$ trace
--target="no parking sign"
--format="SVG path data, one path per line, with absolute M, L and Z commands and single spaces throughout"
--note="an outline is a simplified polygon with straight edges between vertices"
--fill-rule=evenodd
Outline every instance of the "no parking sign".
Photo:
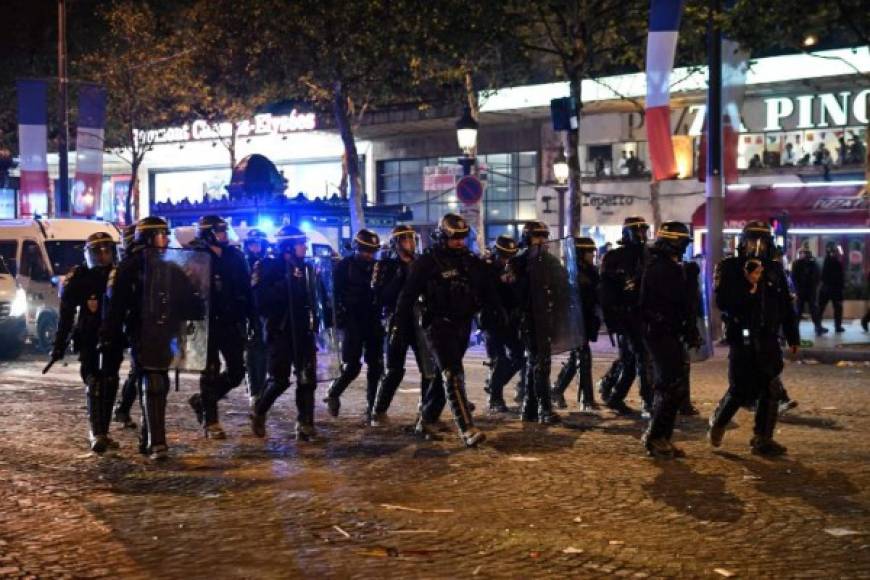
M 472 175 L 468 175 L 461 178 L 456 185 L 456 196 L 463 204 L 472 205 L 479 203 L 483 195 L 483 184 L 478 178 Z

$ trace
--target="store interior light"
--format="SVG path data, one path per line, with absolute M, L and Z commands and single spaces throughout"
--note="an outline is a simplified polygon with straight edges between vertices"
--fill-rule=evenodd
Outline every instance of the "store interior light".
M 304 220 L 299 223 L 299 229 L 306 233 L 312 231 L 314 228 L 313 224 L 310 221 Z
M 258 221 L 257 228 L 261 230 L 268 235 L 274 231 L 275 227 L 274 223 L 271 218 L 261 217 Z
M 804 39 L 803 42 L 803 46 L 806 47 L 810 47 L 815 45 L 818 43 L 818 39 L 816 35 L 812 34 L 808 34 Z
M 789 228 L 789 234 L 806 235 L 870 235 L 870 228 Z
M 738 191 L 745 191 L 750 189 L 752 185 L 748 184 L 732 184 L 727 186 L 728 191 L 729 190 Z

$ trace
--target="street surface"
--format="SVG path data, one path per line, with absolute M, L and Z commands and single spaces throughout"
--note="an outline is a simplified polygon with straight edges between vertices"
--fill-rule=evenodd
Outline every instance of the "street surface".
M 406 432 L 416 413 L 418 376 L 413 363 L 393 405 L 391 426 L 375 430 L 362 427 L 364 385 L 358 380 L 344 396 L 341 418 L 329 419 L 321 401 L 326 385 L 318 386 L 319 443 L 298 444 L 291 438 L 295 410 L 288 392 L 276 405 L 265 440 L 254 439 L 248 428 L 244 385 L 221 405 L 227 441 L 203 440 L 185 400 L 198 384 L 193 376 L 182 376 L 181 392 L 170 393 L 169 421 L 170 462 L 154 466 L 137 454 L 134 431 L 114 431 L 123 448 L 102 458 L 87 452 L 83 389 L 73 359 L 42 377 L 43 358 L 32 355 L 0 367 L 0 578 L 218 578 L 687 577 L 870 578 L 870 367 L 787 363 L 783 381 L 800 406 L 778 426 L 777 439 L 790 449 L 786 459 L 768 460 L 749 455 L 752 416 L 741 410 L 721 449 L 713 451 L 704 440 L 706 418 L 726 387 L 726 352 L 693 368 L 693 395 L 703 417 L 680 418 L 675 439 L 688 453 L 686 460 L 658 461 L 645 457 L 639 439 L 644 423 L 605 412 L 588 417 L 577 413 L 575 385 L 567 392 L 572 402 L 563 427 L 524 426 L 515 418 L 484 417 L 482 348 L 467 356 L 469 391 L 489 440 L 480 450 L 464 450 L 451 430 L 442 442 L 420 442 Z M 599 354 L 593 376 L 600 377 L 613 355 Z M 636 386 L 629 402 L 638 406 Z

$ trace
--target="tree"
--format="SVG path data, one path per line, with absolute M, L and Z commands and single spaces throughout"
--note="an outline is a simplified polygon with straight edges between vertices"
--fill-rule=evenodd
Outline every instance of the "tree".
M 125 201 L 125 221 L 130 224 L 134 219 L 134 203 L 138 205 L 138 172 L 147 153 L 151 148 L 157 136 L 155 129 L 167 126 L 186 118 L 190 113 L 185 81 L 190 71 L 192 49 L 185 48 L 172 23 L 177 14 L 165 9 L 157 13 L 148 1 L 118 0 L 102 11 L 105 30 L 101 48 L 83 56 L 77 64 L 81 73 L 104 85 L 108 94 L 105 145 L 130 164 L 131 178 Z

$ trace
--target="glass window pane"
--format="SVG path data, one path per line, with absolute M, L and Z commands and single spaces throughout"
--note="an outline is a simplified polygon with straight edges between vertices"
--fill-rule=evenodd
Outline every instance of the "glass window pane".
M 537 219 L 536 206 L 535 199 L 530 200 L 520 201 L 518 204 L 518 210 L 516 218 L 522 221 Z

